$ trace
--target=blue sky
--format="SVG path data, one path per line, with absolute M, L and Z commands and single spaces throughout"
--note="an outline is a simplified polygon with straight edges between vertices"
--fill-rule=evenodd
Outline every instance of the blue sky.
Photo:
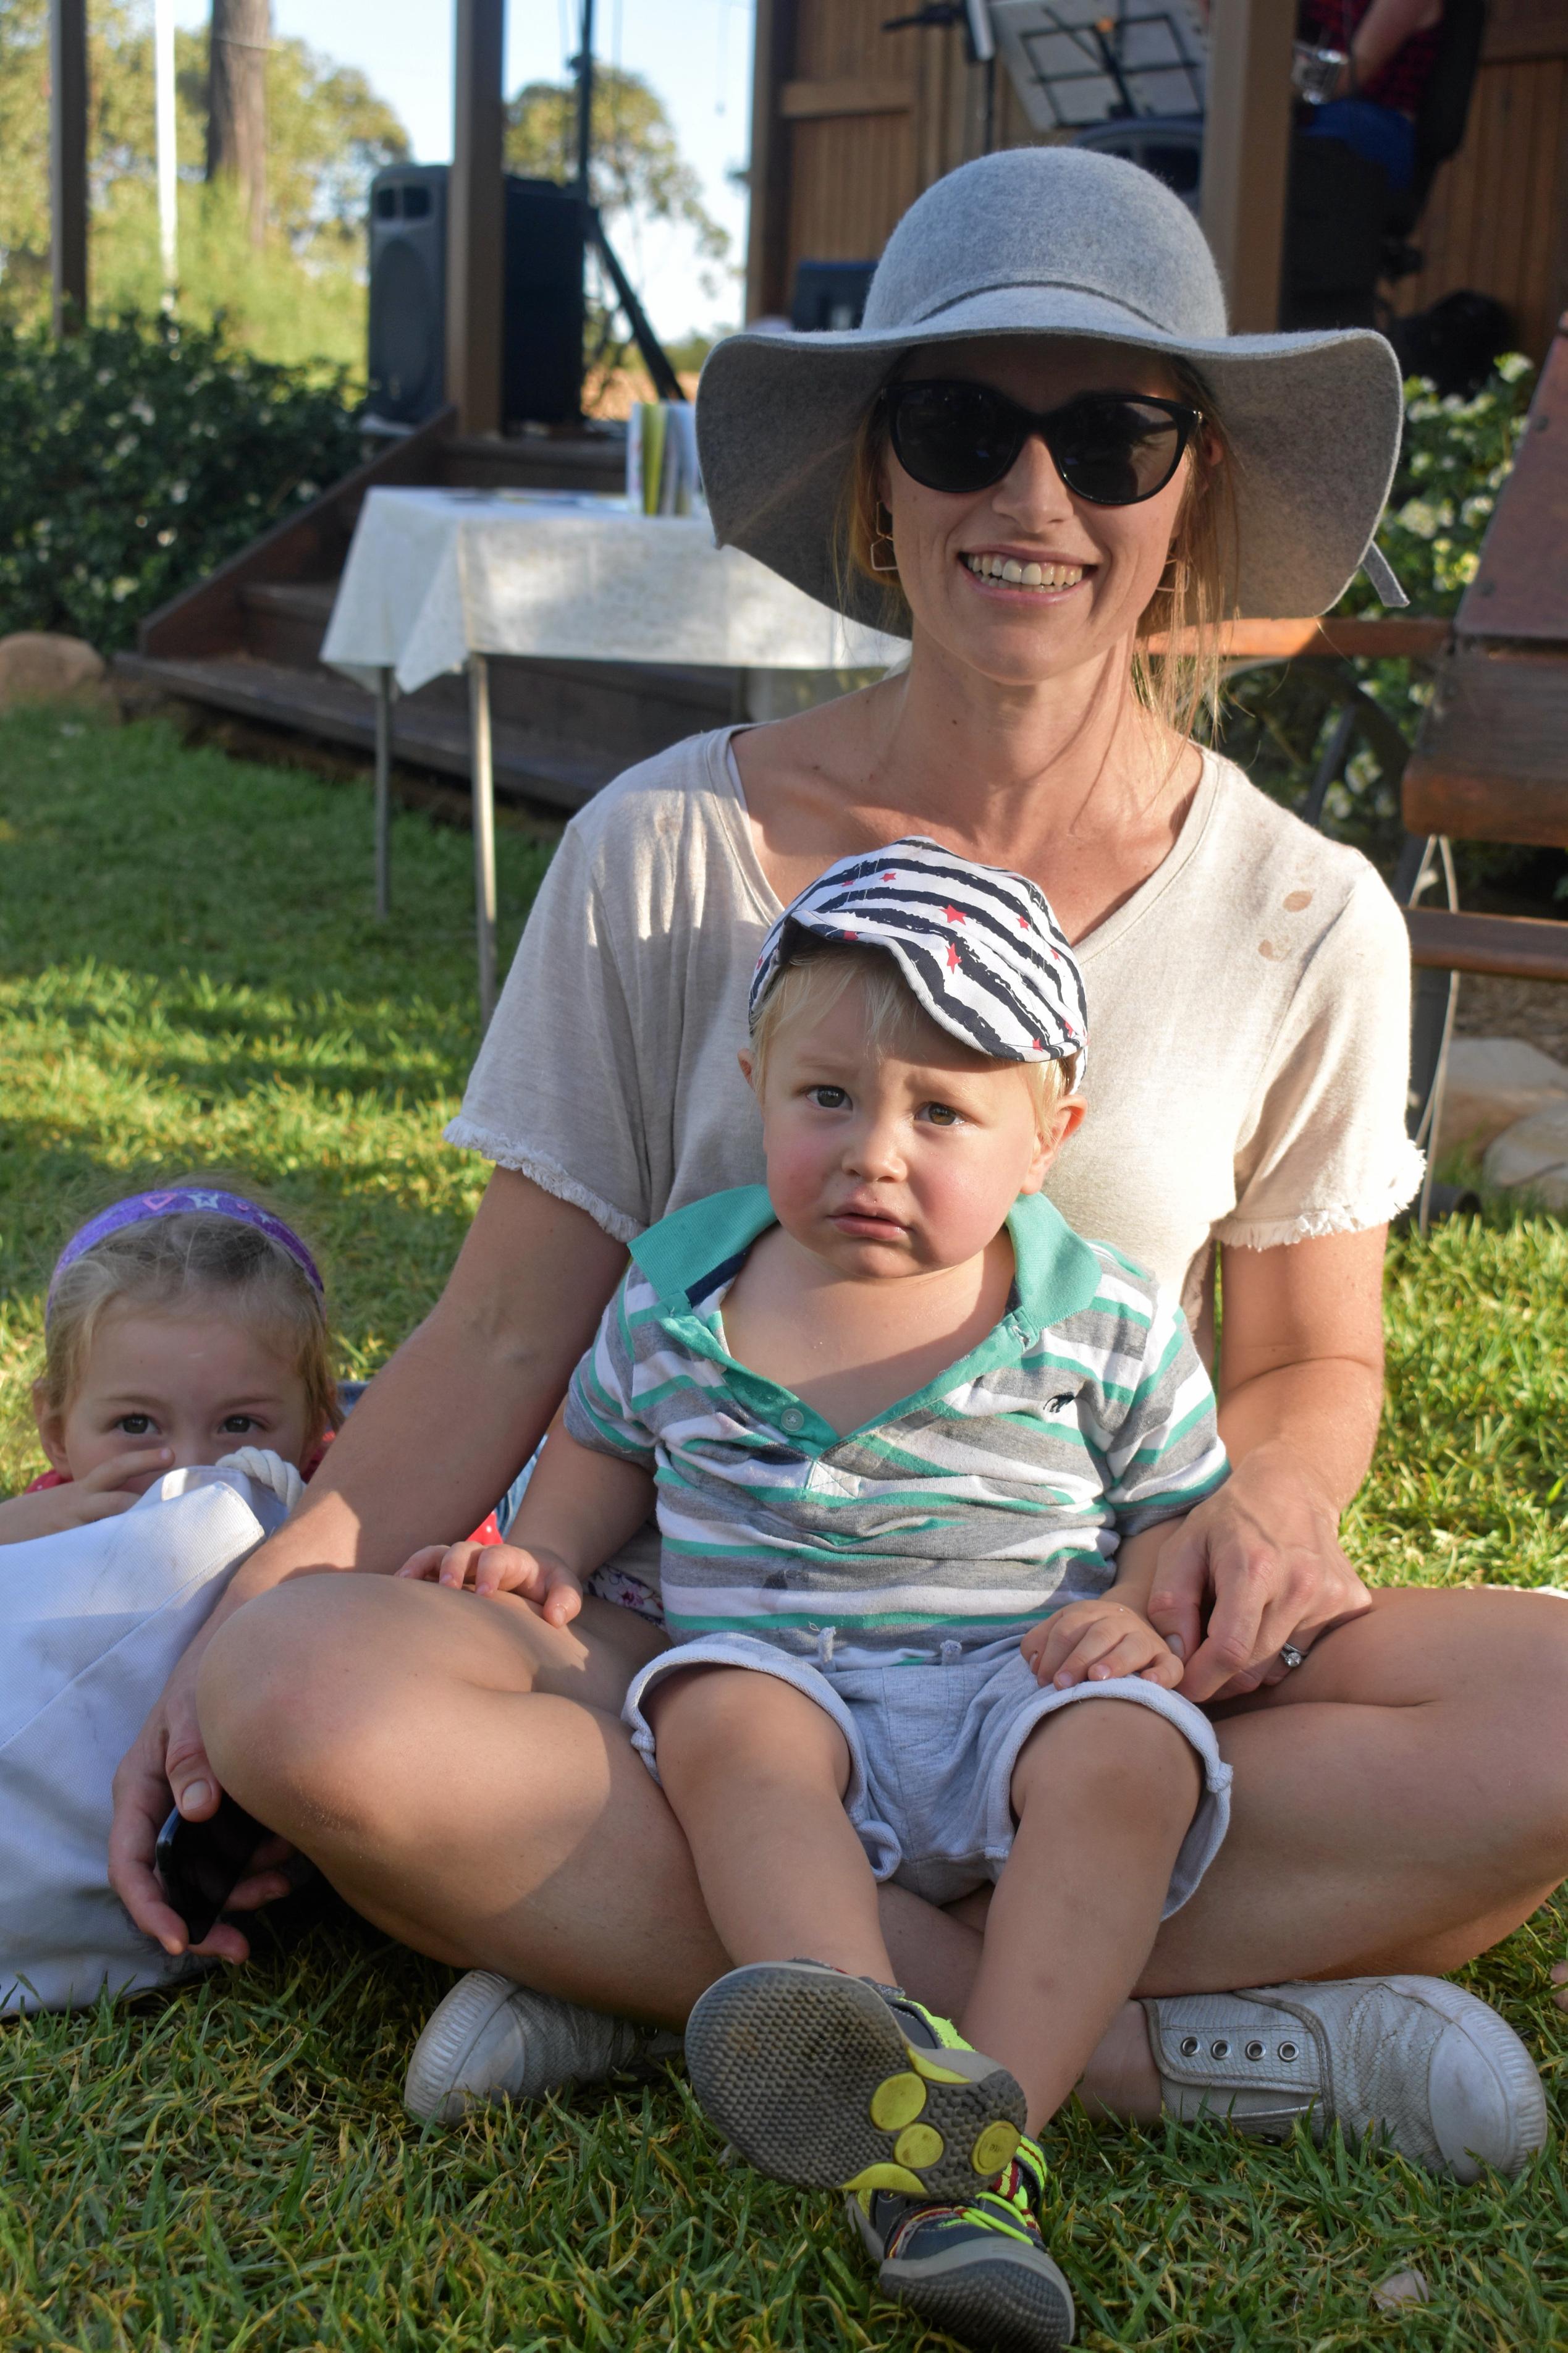
M 745 229 L 745 195 L 726 184 L 726 169 L 744 163 L 748 148 L 752 0 L 596 0 L 595 55 L 643 73 L 667 103 L 685 154 L 702 176 L 708 209 L 731 230 L 732 260 L 742 261 Z M 328 56 L 360 67 L 406 123 L 419 161 L 445 161 L 451 153 L 452 20 L 448 0 L 273 0 L 273 27 L 279 36 L 302 37 Z M 657 330 L 668 338 L 740 316 L 740 295 L 733 284 L 711 298 L 698 285 L 689 238 L 656 227 L 620 257 L 641 290 Z M 509 95 L 524 80 L 562 78 L 564 58 L 575 50 L 576 0 L 510 0 L 505 81 Z M 209 0 L 177 0 L 178 21 L 193 28 L 205 23 Z

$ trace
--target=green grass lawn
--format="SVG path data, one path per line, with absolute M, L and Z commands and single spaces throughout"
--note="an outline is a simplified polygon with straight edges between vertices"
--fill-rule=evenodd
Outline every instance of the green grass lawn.
M 136 2007 L 0 2025 L 0 2348 L 405 2348 L 412 2353 L 605 2348 L 618 2353 L 936 2347 L 869 2290 L 829 2207 L 727 2169 L 679 2080 L 424 2134 L 398 2105 L 408 2045 L 450 1974 L 329 1917 L 238 1974 Z M 371 915 L 369 793 L 187 750 L 152 723 L 114 730 L 39 715 L 0 722 L 0 1491 L 37 1469 L 26 1390 L 38 1358 L 42 1280 L 76 1212 L 179 1167 L 222 1166 L 265 1186 L 320 1239 L 342 1333 L 344 1371 L 370 1372 L 435 1296 L 484 1176 L 438 1141 L 475 1046 L 468 837 L 400 817 L 393 923 Z M 1568 2344 L 1568 2207 L 1555 2145 L 1522 2181 L 1462 2189 L 1342 2145 L 1253 2152 L 1220 2129 L 1098 2134 L 1073 2118 L 1053 2128 L 1051 2241 L 1080 2298 L 1080 2344 L 1170 2348 L 1531 2348 Z M 1563 1582 L 1568 1236 L 1554 1221 L 1500 1216 L 1395 1245 L 1389 1281 L 1391 1404 L 1374 1473 L 1349 1524 L 1354 1555 L 1379 1580 Z M 1546 1990 L 1565 1924 L 1548 1911 L 1468 1974 L 1529 2039 L 1561 2116 L 1565 2035 Z M 520 833 L 500 839 L 503 953 L 508 953 L 546 854 Z M 1385 2275 L 1414 2265 L 1431 2284 L 1429 2306 L 1384 2317 L 1369 2299 Z

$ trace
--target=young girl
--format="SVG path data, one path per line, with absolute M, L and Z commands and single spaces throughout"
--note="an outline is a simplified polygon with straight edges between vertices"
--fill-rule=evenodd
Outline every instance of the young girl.
M 46 1309 L 46 1366 L 33 1390 L 34 1410 L 48 1469 L 23 1493 L 0 1504 L 0 1545 L 42 1536 L 127 1511 L 154 1481 L 172 1469 L 211 1463 L 249 1446 L 268 1450 L 308 1477 L 341 1420 L 323 1283 L 309 1248 L 282 1219 L 252 1200 L 200 1179 L 124 1198 L 89 1221 L 68 1241 L 53 1272 Z

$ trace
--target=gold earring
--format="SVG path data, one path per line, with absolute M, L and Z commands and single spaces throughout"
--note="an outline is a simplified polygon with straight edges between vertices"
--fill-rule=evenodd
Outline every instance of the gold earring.
M 891 533 L 893 518 L 883 501 L 878 501 L 876 510 L 876 529 L 870 539 L 869 560 L 872 570 L 881 574 L 897 574 L 898 566 Z

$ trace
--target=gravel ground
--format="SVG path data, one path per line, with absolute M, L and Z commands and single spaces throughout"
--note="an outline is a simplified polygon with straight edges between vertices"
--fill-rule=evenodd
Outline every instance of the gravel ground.
M 1456 1035 L 1521 1039 L 1568 1065 L 1568 986 L 1464 975 L 1460 979 L 1455 1025 Z

